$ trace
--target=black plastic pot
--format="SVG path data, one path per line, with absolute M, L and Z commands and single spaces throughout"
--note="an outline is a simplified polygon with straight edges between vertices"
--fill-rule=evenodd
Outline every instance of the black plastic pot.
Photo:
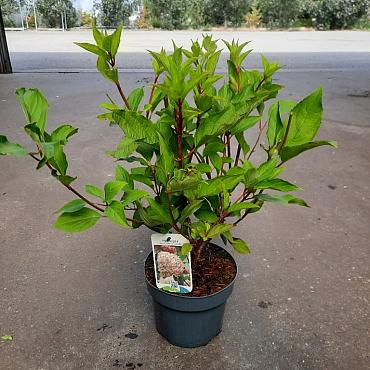
M 156 326 L 159 333 L 172 344 L 182 347 L 197 347 L 205 345 L 221 331 L 226 301 L 232 292 L 235 279 L 226 287 L 217 293 L 203 297 L 189 297 L 182 295 L 178 295 L 160 290 L 146 279 L 147 287 L 153 299 Z M 230 257 L 237 268 L 234 258 L 229 254 Z M 146 260 L 153 257 L 151 252 Z

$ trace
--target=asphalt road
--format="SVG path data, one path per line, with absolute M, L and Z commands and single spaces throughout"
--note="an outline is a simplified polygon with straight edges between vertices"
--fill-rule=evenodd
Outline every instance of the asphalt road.
M 279 33 L 269 44 L 265 34 L 254 33 L 259 42 L 265 37 L 266 46 L 257 51 L 278 57 L 287 66 L 276 78 L 286 86 L 282 98 L 299 99 L 321 84 L 325 87 L 325 115 L 320 138 L 338 140 L 339 149 L 324 148 L 305 154 L 291 163 L 285 177 L 306 189 L 300 195 L 311 205 L 310 209 L 269 205 L 245 223 L 238 226 L 236 233 L 249 241 L 253 254 L 246 256 L 236 256 L 240 273 L 234 292 L 228 303 L 223 332 L 206 347 L 188 350 L 170 346 L 155 330 L 150 299 L 146 292 L 142 270 L 143 257 L 150 249 L 148 230 L 130 231 L 102 222 L 94 229 L 79 235 L 64 235 L 52 228 L 53 211 L 72 198 L 43 170 L 35 171 L 32 159 L 0 158 L 0 335 L 12 334 L 13 342 L 0 343 L 0 368 L 15 370 L 96 369 L 125 368 L 131 363 L 141 369 L 263 370 L 268 369 L 349 369 L 364 370 L 369 368 L 369 359 L 370 211 L 370 104 L 369 33 L 301 33 L 288 45 L 282 41 L 291 34 L 281 34 L 283 54 L 274 50 Z M 95 61 L 73 51 L 35 52 L 30 41 L 23 51 L 16 48 L 12 35 L 9 40 L 13 64 L 20 73 L 0 76 L 0 132 L 21 143 L 29 145 L 22 131 L 23 118 L 14 96 L 15 87 L 36 86 L 43 90 L 50 102 L 49 127 L 66 122 L 80 128 L 79 135 L 71 140 L 68 151 L 71 173 L 78 175 L 77 187 L 82 189 L 85 182 L 100 185 L 113 176 L 115 164 L 104 154 L 119 141 L 119 133 L 96 119 L 106 92 L 116 97 L 113 87 L 96 73 L 89 72 Z M 144 53 L 122 50 L 121 79 L 126 91 L 152 80 Z M 333 40 L 326 50 L 313 50 L 316 37 Z M 250 66 L 259 67 L 257 56 L 250 59 Z M 291 49 L 300 40 L 304 44 L 299 51 Z M 136 340 L 125 337 L 127 333 L 137 333 Z M 162 39 L 169 33 L 157 33 Z M 54 73 L 63 67 L 62 73 Z

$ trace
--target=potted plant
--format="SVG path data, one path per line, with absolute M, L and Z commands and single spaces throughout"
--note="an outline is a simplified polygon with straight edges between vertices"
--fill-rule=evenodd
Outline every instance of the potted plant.
M 173 45 L 173 53 L 151 52 L 154 80 L 149 86 L 147 103 L 143 103 L 144 87 L 137 87 L 127 95 L 120 83 L 116 60 L 122 27 L 110 34 L 100 32 L 94 25 L 93 34 L 96 44 L 80 43 L 81 47 L 97 55 L 97 68 L 104 77 L 116 85 L 120 101 L 111 99 L 100 106 L 106 111 L 97 117 L 124 134 L 117 146 L 107 153 L 116 161 L 115 180 L 106 182 L 103 188 L 86 184 L 84 195 L 74 185 L 76 178 L 68 172 L 68 163 L 64 150 L 69 140 L 79 129 L 63 124 L 51 132 L 46 130 L 48 106 L 46 98 L 36 89 L 17 88 L 16 94 L 26 117 L 25 130 L 35 144 L 35 149 L 30 151 L 15 143 L 9 142 L 6 136 L 0 136 L 0 155 L 31 156 L 39 169 L 46 167 L 59 182 L 77 196 L 57 211 L 56 228 L 68 233 L 84 231 L 94 226 L 100 219 L 105 218 L 122 227 L 135 229 L 143 225 L 158 233 L 166 234 L 172 230 L 189 241 L 182 246 L 184 256 L 191 252 L 194 290 L 189 294 L 175 294 L 159 290 L 154 284 L 152 255 L 146 259 L 146 276 L 148 288 L 154 300 L 158 331 L 172 343 L 182 346 L 193 347 L 205 344 L 220 331 L 225 303 L 231 292 L 236 273 L 236 264 L 229 252 L 209 241 L 217 237 L 240 253 L 250 253 L 247 243 L 234 235 L 234 228 L 249 215 L 258 211 L 268 202 L 307 206 L 306 202 L 290 193 L 299 190 L 298 186 L 281 178 L 287 161 L 310 149 L 325 145 L 336 146 L 334 141 L 313 141 L 320 127 L 322 116 L 322 87 L 299 102 L 281 100 L 273 101 L 265 115 L 265 105 L 277 96 L 281 86 L 273 82 L 272 76 L 281 66 L 262 57 L 263 71 L 245 69 L 241 65 L 251 50 L 245 51 L 246 43 L 223 41 L 229 52 L 228 75 L 217 74 L 216 69 L 221 51 L 211 36 L 204 36 L 200 42 L 193 41 L 190 51 Z M 262 150 L 257 160 L 253 160 L 257 149 Z M 248 135 L 256 127 L 255 137 Z

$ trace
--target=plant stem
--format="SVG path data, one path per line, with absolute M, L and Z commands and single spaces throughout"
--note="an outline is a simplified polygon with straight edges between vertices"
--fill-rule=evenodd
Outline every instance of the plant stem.
M 151 90 L 149 99 L 148 104 L 151 104 L 154 94 L 154 92 L 159 76 L 160 75 L 156 75 L 154 80 L 153 85 Z M 146 112 L 146 118 L 149 118 L 150 111 L 149 108 Z
M 262 121 L 260 121 L 259 128 L 259 133 L 256 141 L 254 145 L 247 158 L 248 161 L 254 152 L 259 142 L 263 131 L 267 123 L 266 121 L 262 126 Z
M 283 140 L 283 141 L 279 149 L 279 154 L 285 145 L 288 137 L 288 136 L 291 124 L 292 114 L 290 114 L 289 117 L 288 121 L 287 126 Z
M 130 105 L 123 91 L 119 81 L 118 81 L 116 82 L 115 83 L 115 84 L 121 97 L 123 100 L 128 110 L 132 110 L 131 109 Z

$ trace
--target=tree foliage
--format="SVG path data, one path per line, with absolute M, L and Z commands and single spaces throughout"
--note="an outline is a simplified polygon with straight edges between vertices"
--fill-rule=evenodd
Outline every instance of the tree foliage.
M 41 17 L 42 24 L 47 27 L 53 28 L 58 27 L 62 28 L 62 22 L 61 15 L 64 11 L 66 13 L 67 27 L 74 27 L 77 22 L 77 12 L 71 0 L 63 0 L 59 1 L 51 0 L 37 0 L 37 12 Z M 38 21 L 40 22 L 40 18 Z
M 98 19 L 101 25 L 107 27 L 111 27 L 115 28 L 121 23 L 127 23 L 128 18 L 132 12 L 131 3 L 129 0 L 98 0 L 94 2 L 94 7 L 98 12 Z

